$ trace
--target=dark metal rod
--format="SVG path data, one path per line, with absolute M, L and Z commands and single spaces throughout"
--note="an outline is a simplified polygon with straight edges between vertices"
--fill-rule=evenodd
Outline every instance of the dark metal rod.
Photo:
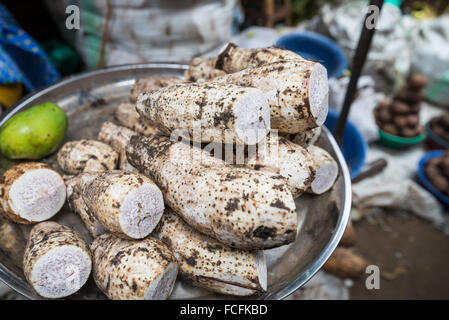
M 357 90 L 357 83 L 366 60 L 373 36 L 375 32 L 375 28 L 373 27 L 368 28 L 367 23 L 368 20 L 372 21 L 373 17 L 373 11 L 368 10 L 368 11 L 363 22 L 362 30 L 353 60 L 353 65 L 351 73 L 351 77 L 348 85 L 343 105 L 336 126 L 334 133 L 335 138 L 338 144 L 342 145 L 343 137 L 346 126 L 347 119 L 350 109 L 352 103 Z M 384 0 L 370 0 L 370 6 L 376 6 L 380 9 L 378 11 L 380 15 Z

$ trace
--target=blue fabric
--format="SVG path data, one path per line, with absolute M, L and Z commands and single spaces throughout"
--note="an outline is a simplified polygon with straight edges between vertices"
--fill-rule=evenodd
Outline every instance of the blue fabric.
M 21 82 L 30 92 L 41 87 L 51 84 L 60 79 L 60 75 L 37 44 L 35 40 L 26 33 L 20 28 L 15 20 L 5 7 L 0 4 L 0 84 Z

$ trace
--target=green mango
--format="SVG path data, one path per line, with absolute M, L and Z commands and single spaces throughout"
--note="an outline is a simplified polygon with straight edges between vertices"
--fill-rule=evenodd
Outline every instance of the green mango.
M 64 111 L 58 105 L 49 102 L 45 102 L 20 112 L 9 119 L 6 122 L 0 129 L 0 151 L 7 159 L 24 159 L 35 160 L 40 159 L 56 151 L 62 143 L 67 130 L 67 117 Z

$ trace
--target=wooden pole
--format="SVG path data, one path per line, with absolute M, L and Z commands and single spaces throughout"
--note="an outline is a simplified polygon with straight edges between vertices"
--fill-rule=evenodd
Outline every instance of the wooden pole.
M 352 103 L 357 90 L 357 83 L 366 60 L 375 30 L 375 27 L 371 27 L 371 23 L 373 18 L 373 11 L 368 10 L 368 11 L 363 22 L 362 30 L 353 60 L 353 68 L 352 68 L 350 81 L 348 85 L 344 101 L 337 123 L 334 133 L 335 138 L 338 144 L 342 145 L 343 137 L 346 126 L 347 119 L 350 109 Z M 377 6 L 379 14 L 380 15 L 384 0 L 370 0 L 370 6 Z

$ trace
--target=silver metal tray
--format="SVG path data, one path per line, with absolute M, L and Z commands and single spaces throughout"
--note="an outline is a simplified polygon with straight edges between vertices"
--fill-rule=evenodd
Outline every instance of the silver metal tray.
M 268 276 L 268 291 L 256 299 L 283 299 L 306 283 L 322 266 L 336 247 L 343 233 L 349 217 L 351 202 L 351 187 L 348 169 L 339 148 L 329 131 L 325 129 L 317 143 L 330 152 L 338 162 L 340 170 L 339 178 L 332 190 L 320 196 L 303 195 L 296 202 L 299 219 L 299 228 L 296 241 L 288 246 L 267 250 Z M 69 118 L 69 127 L 66 141 L 84 138 L 96 138 L 101 126 L 104 121 L 113 119 L 112 114 L 118 104 L 127 99 L 131 86 L 137 78 L 152 76 L 182 76 L 186 66 L 177 64 L 159 63 L 135 65 L 119 66 L 95 71 L 71 77 L 24 98 L 0 122 L 0 126 L 15 113 L 42 102 L 49 101 L 59 104 L 67 113 Z M 31 227 L 13 224 L 5 220 L 1 229 L 9 234 L 0 235 L 0 279 L 16 291 L 31 299 L 40 299 L 24 279 L 21 264 L 25 242 Z M 194 287 L 178 279 L 170 299 L 221 299 L 228 298 Z M 90 242 L 90 238 L 80 219 L 65 206 L 53 219 L 77 230 Z M 88 283 L 76 294 L 69 298 L 80 299 L 104 299 L 105 297 L 96 287 L 91 278 Z M 0 167 L 3 171 L 13 164 L 3 158 Z M 57 168 L 55 157 L 51 156 L 43 160 Z

